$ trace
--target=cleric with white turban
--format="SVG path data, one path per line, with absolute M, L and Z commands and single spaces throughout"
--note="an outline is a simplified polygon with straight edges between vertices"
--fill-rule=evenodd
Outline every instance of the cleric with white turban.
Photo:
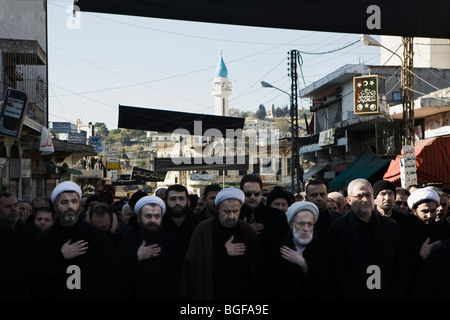
M 166 206 L 164 202 L 160 197 L 152 195 L 148 196 L 145 196 L 139 199 L 135 205 L 134 209 L 135 213 L 139 215 L 140 209 L 144 206 L 150 204 L 155 204 L 161 207 L 161 213 L 163 216 L 166 210 Z
M 431 188 L 425 187 L 426 188 L 421 188 L 416 190 L 409 196 L 407 200 L 408 206 L 411 210 L 417 208 L 417 207 L 420 202 L 428 200 L 435 201 L 438 207 L 440 204 L 440 198 L 437 192 Z
M 243 205 L 245 201 L 245 196 L 242 190 L 236 188 L 230 187 L 229 188 L 225 188 L 220 191 L 216 196 L 215 201 L 215 205 L 219 207 L 219 204 L 225 200 L 232 199 L 238 200 Z
M 56 200 L 59 195 L 63 192 L 76 192 L 81 200 L 82 195 L 82 191 L 79 185 L 74 182 L 70 181 L 65 181 L 60 183 L 54 188 L 54 189 L 51 195 L 51 200 L 54 204 Z
M 319 217 L 319 210 L 317 206 L 313 203 L 308 201 L 297 201 L 292 204 L 288 209 L 286 213 L 286 217 L 288 221 L 288 223 L 291 223 L 297 213 L 304 210 L 308 211 L 312 213 L 314 217 L 314 223 L 316 223 Z

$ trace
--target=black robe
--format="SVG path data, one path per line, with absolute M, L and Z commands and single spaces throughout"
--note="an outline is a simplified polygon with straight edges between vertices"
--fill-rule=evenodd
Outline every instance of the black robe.
M 274 241 L 269 262 L 269 275 L 271 279 L 270 294 L 270 298 L 286 300 L 324 299 L 329 298 L 327 287 L 329 279 L 328 270 L 328 261 L 326 252 L 326 248 L 322 246 L 316 238 L 315 238 L 308 244 L 303 252 L 303 256 L 307 264 L 307 270 L 306 272 L 299 266 L 286 260 L 281 256 L 280 249 L 283 245 L 295 250 L 295 245 L 291 231 L 281 238 Z
M 260 243 L 255 232 L 248 223 L 238 219 L 236 226 L 228 230 L 220 224 L 219 219 L 215 217 L 201 222 L 194 231 L 192 238 L 183 263 L 181 283 L 181 296 L 185 299 L 205 300 L 218 299 L 249 299 L 264 298 L 266 293 L 265 282 L 264 284 L 263 254 Z M 227 257 L 225 243 L 230 238 L 232 233 L 236 241 L 245 243 L 246 249 L 244 257 Z M 236 283 L 244 279 L 242 283 Z
M 447 239 L 434 246 L 431 253 L 423 263 L 417 278 L 417 282 L 411 296 L 412 299 L 424 299 L 435 302 L 437 300 L 450 300 L 450 278 L 448 275 L 450 268 L 450 239 Z
M 175 300 L 180 298 L 180 281 L 181 267 L 183 259 L 183 248 L 180 241 L 171 235 L 161 231 L 157 236 L 150 238 L 139 231 L 137 231 L 124 239 L 119 246 L 119 252 L 125 264 L 132 288 L 133 292 L 133 297 L 139 299 L 153 299 L 157 300 L 166 299 Z M 143 260 L 139 262 L 137 258 L 137 252 L 139 247 L 145 239 L 146 246 L 156 244 L 162 249 L 158 256 Z
M 408 292 L 411 293 L 415 286 L 422 267 L 423 260 L 419 254 L 421 247 L 427 238 L 430 238 L 430 243 L 450 238 L 450 231 L 443 225 L 435 223 L 429 224 L 425 224 L 417 220 L 417 222 L 409 225 L 401 229 L 401 235 L 406 247 L 408 258 L 408 270 L 410 277 Z
M 36 298 L 41 299 L 117 299 L 130 298 L 130 289 L 124 267 L 112 243 L 103 230 L 79 218 L 76 224 L 72 226 L 63 226 L 57 221 L 48 229 L 42 232 L 37 238 L 32 256 L 33 282 Z M 65 260 L 61 252 L 61 247 L 70 239 L 72 244 L 80 239 L 88 242 L 88 248 L 86 253 L 72 259 Z M 81 289 L 70 289 L 67 283 L 70 277 L 75 277 L 75 273 L 67 268 L 73 265 L 79 267 L 81 284 Z

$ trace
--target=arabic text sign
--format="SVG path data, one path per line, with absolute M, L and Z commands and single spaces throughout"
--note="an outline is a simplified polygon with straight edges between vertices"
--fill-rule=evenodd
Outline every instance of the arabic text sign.
M 403 151 L 403 157 L 400 161 L 400 172 L 401 182 L 402 188 L 407 188 L 411 185 L 419 184 L 417 178 L 416 166 L 415 147 L 411 145 L 404 145 L 402 149 Z
M 369 75 L 367 76 L 353 77 L 354 103 L 354 114 L 359 115 L 375 114 L 379 114 L 385 112 L 386 106 L 386 98 L 384 84 L 384 79 L 376 75 Z

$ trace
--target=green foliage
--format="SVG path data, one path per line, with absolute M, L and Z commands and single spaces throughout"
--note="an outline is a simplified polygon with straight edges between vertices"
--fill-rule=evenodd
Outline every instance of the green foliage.
M 266 116 L 267 115 L 265 107 L 262 103 L 261 105 L 260 103 L 258 111 L 256 111 L 255 116 L 257 119 L 263 120 Z

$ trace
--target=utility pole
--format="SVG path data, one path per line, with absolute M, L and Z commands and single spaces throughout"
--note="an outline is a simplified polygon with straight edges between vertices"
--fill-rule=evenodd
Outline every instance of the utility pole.
M 402 77 L 402 96 L 403 114 L 404 128 L 403 141 L 403 145 L 413 145 L 413 147 L 415 143 L 414 120 L 414 85 L 413 62 L 413 37 L 402 37 L 403 45 L 403 54 Z
M 297 68 L 298 52 L 295 50 L 291 50 L 289 60 L 290 58 L 290 66 L 291 88 L 290 102 L 291 130 L 292 135 L 291 140 L 291 189 L 294 194 L 300 193 L 302 189 L 301 187 L 301 183 L 303 180 L 303 171 L 300 162 L 299 148 L 300 148 L 299 138 L 298 113 L 298 85 L 297 87 L 298 79 Z

